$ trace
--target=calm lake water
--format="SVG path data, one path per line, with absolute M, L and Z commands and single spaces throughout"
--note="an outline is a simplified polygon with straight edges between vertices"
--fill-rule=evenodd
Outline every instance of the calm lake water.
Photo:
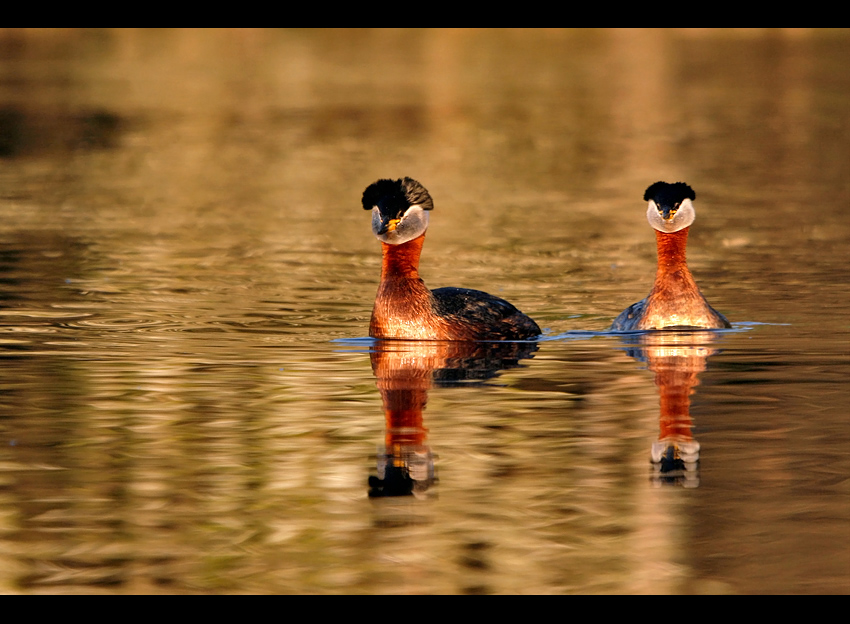
M 0 591 L 6 593 L 305 593 L 309 594 L 850 593 L 850 31 L 363 31 L 1 30 L 0 49 Z M 359 200 L 364 188 L 380 177 L 420 179 L 435 199 L 420 272 L 428 285 L 476 287 L 509 299 L 546 329 L 538 343 L 495 346 L 371 341 L 366 336 L 380 269 L 380 249 Z M 687 181 L 697 192 L 689 264 L 709 302 L 734 323 L 730 331 L 615 336 L 605 331 L 619 311 L 648 294 L 655 271 L 655 238 L 645 219 L 644 189 L 655 180 Z

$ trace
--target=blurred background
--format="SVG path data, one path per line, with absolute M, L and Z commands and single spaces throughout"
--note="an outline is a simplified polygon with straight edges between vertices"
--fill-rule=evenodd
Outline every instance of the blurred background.
M 195 29 L 0 29 L 0 591 L 7 593 L 438 593 L 461 594 L 641 593 L 847 593 L 850 588 L 850 455 L 849 410 L 850 264 L 850 32 L 846 29 L 383 30 Z M 435 199 L 420 271 L 427 285 L 477 288 L 507 298 L 545 328 L 542 341 L 516 350 L 466 349 L 430 344 L 375 345 L 366 335 L 380 269 L 380 249 L 359 199 L 370 182 L 404 176 L 418 178 Z M 734 323 L 731 331 L 652 337 L 608 334 L 613 317 L 649 292 L 656 267 L 654 236 L 645 219 L 644 189 L 656 180 L 685 181 L 697 191 L 688 262 L 708 301 Z

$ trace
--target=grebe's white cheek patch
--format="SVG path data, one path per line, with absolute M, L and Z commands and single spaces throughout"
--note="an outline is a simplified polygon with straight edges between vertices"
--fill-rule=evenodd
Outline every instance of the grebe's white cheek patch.
M 668 232 L 675 232 L 691 225 L 695 219 L 695 212 L 690 199 L 686 198 L 681 203 L 678 210 L 673 218 L 668 222 Z
M 373 216 L 373 231 L 380 240 L 388 244 L 397 245 L 407 242 L 416 238 L 425 232 L 428 226 L 429 221 L 429 217 L 428 213 L 418 206 L 412 206 L 407 209 L 399 222 L 393 231 L 389 231 L 382 234 L 378 234 L 381 228 L 380 214 L 378 211 L 377 226 Z
M 657 206 L 654 200 L 649 200 L 646 216 L 649 224 L 655 229 L 661 231 L 665 231 L 665 224 L 659 213 Z
M 654 200 L 648 200 L 647 219 L 650 225 L 656 230 L 667 233 L 673 233 L 691 225 L 695 218 L 695 212 L 690 199 L 686 198 L 681 203 L 674 216 L 668 220 L 663 219 Z
M 429 214 L 416 204 L 407 209 L 402 218 L 395 231 L 397 238 L 393 243 L 398 244 L 410 241 L 424 233 L 428 226 L 429 220 Z
M 381 228 L 381 215 L 379 210 L 377 206 L 372 208 L 372 229 L 373 233 L 377 236 Z

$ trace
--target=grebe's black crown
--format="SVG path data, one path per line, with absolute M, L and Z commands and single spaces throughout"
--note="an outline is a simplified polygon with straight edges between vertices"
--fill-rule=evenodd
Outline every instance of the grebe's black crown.
M 686 199 L 695 200 L 695 193 L 689 185 L 683 182 L 669 183 L 659 181 L 649 186 L 646 190 L 644 196 L 645 201 L 653 200 L 660 207 L 672 207 L 676 206 Z
M 397 180 L 381 179 L 367 187 L 363 194 L 362 201 L 363 209 L 370 210 L 377 205 L 382 214 L 388 215 L 394 218 L 399 217 L 412 205 L 417 205 L 424 210 L 433 210 L 433 201 L 427 190 L 417 181 L 408 177 Z

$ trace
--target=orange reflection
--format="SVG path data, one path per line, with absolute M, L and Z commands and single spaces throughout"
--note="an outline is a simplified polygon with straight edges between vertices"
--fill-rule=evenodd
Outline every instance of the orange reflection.
M 369 478 L 369 497 L 390 496 L 423 495 L 436 481 L 433 453 L 427 443 L 427 429 L 424 424 L 423 414 L 428 398 L 428 392 L 432 387 L 474 383 L 480 383 L 497 375 L 500 370 L 516 367 L 522 359 L 531 357 L 538 347 L 534 342 L 500 342 L 496 343 L 462 342 L 378 340 L 371 352 L 372 367 L 383 402 L 386 424 L 384 447 L 379 452 L 377 458 L 377 475 Z
M 634 348 L 629 350 L 630 355 L 647 363 L 649 370 L 654 372 L 660 400 L 659 427 L 659 438 L 651 445 L 652 478 L 655 483 L 681 485 L 687 487 L 697 487 L 699 483 L 698 469 L 699 465 L 700 444 L 692 435 L 693 422 L 690 413 L 690 398 L 699 382 L 699 375 L 706 367 L 707 358 L 718 351 L 709 345 L 719 336 L 714 331 L 656 331 L 640 335 Z

